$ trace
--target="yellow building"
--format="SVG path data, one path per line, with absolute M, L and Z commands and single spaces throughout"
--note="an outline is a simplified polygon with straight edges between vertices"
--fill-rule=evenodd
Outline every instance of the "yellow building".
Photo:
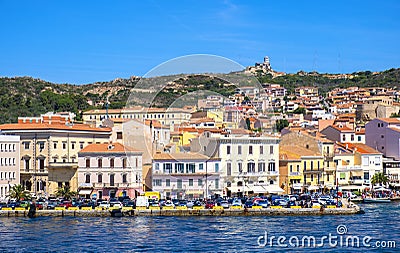
M 77 174 L 78 160 L 78 152 L 89 144 L 96 143 L 108 143 L 111 133 L 111 128 L 93 128 L 88 125 L 72 123 L 71 119 L 60 115 L 46 114 L 39 117 L 23 118 L 19 118 L 17 124 L 8 124 L 0 125 L 0 129 L 4 134 L 16 135 L 20 135 L 20 183 L 29 191 L 37 195 L 49 195 L 54 194 L 59 187 L 66 186 L 70 186 L 72 191 L 76 191 L 78 186 Z

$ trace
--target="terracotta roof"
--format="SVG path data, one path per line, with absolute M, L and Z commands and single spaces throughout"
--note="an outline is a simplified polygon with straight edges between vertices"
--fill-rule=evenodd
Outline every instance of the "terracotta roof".
M 91 127 L 90 125 L 82 124 L 73 124 L 71 125 L 59 124 L 37 123 L 17 123 L 13 124 L 6 124 L 0 125 L 0 130 L 54 130 L 60 130 L 79 131 L 83 131 L 104 132 L 110 132 L 113 130 L 110 128 L 99 128 Z
M 296 157 L 300 158 L 304 156 L 321 156 L 321 154 L 312 151 L 312 150 L 296 145 L 284 145 L 286 146 L 281 145 L 280 147 L 280 151 L 284 152 L 292 157 Z
M 369 146 L 365 144 L 359 143 L 340 143 L 337 145 L 339 145 L 346 148 L 346 149 L 357 152 L 361 154 L 381 154 L 380 152 Z
M 354 132 L 354 131 L 353 129 L 346 126 L 343 126 L 341 127 L 337 125 L 331 125 L 333 126 L 329 126 L 341 132 Z
M 134 152 L 138 152 L 142 153 L 142 151 L 140 151 L 116 142 L 117 143 L 110 143 L 94 144 L 90 144 L 81 150 L 79 153 L 92 153 L 96 152 L 101 153 L 117 153 Z

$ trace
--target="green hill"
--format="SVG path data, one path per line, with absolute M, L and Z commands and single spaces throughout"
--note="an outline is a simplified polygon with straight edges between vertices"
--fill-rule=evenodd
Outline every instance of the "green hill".
M 236 83 L 249 83 L 248 78 L 243 72 L 229 74 L 229 78 L 225 75 L 210 76 L 205 74 L 185 76 L 181 75 L 141 79 L 137 76 L 126 79 L 119 78 L 108 82 L 100 82 L 84 85 L 56 84 L 29 77 L 0 78 L 0 124 L 16 122 L 18 116 L 35 116 L 50 111 L 58 112 L 63 111 L 71 111 L 77 114 L 77 120 L 81 120 L 81 112 L 87 110 L 95 108 L 104 108 L 107 97 L 110 103 L 109 108 L 121 108 L 125 106 L 129 97 L 133 105 L 147 105 L 144 93 L 136 93 L 131 88 L 151 89 L 155 92 L 165 86 L 151 101 L 151 106 L 162 107 L 167 107 L 183 95 L 200 90 L 209 90 L 227 96 L 234 93 Z M 374 73 L 368 71 L 352 73 L 350 78 L 338 78 L 338 75 L 300 72 L 274 78 L 270 75 L 260 75 L 256 78 L 262 83 L 273 83 L 280 84 L 287 88 L 289 92 L 293 92 L 295 87 L 304 86 L 318 86 L 322 94 L 336 87 L 346 87 L 353 86 L 366 87 L 371 86 L 397 88 L 400 84 L 400 69 L 391 69 L 382 72 Z

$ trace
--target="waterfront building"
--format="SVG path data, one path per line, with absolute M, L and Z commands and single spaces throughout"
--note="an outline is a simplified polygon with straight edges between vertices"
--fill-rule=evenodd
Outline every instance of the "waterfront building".
M 18 136 L 4 135 L 0 134 L 0 200 L 5 200 L 9 193 L 10 188 L 20 183 L 20 137 Z
M 353 153 L 354 157 L 354 164 L 349 157 L 352 155 L 347 155 L 346 164 L 345 166 L 341 166 L 336 155 L 335 159 L 338 164 L 337 173 L 337 178 L 339 181 L 343 181 L 343 174 L 339 174 L 342 173 L 349 172 L 349 180 L 351 184 L 358 184 L 362 183 L 364 185 L 371 186 L 371 179 L 376 173 L 383 172 L 383 158 L 382 153 L 370 147 L 365 144 L 357 143 L 337 143 L 338 147 L 343 150 L 347 150 L 347 153 Z
M 85 124 L 89 124 L 98 127 L 101 125 L 103 120 L 108 118 L 113 119 L 135 119 L 140 121 L 151 120 L 155 120 L 159 121 L 163 125 L 169 126 L 172 125 L 176 125 L 190 121 L 191 112 L 193 112 L 193 108 L 149 108 L 138 106 L 132 108 L 116 109 L 110 109 L 106 110 L 96 109 L 84 112 L 83 115 L 83 120 Z
M 221 160 L 221 181 L 224 187 L 226 196 L 245 195 L 252 194 L 275 193 L 284 191 L 280 188 L 279 179 L 279 141 L 278 137 L 257 135 L 243 129 L 231 129 L 219 135 L 206 132 L 201 136 L 191 141 L 191 151 L 201 153 L 211 157 L 219 157 Z
M 54 194 L 59 187 L 65 186 L 69 186 L 73 192 L 77 190 L 77 180 L 78 152 L 89 144 L 96 143 L 108 143 L 111 133 L 111 128 L 96 128 L 83 124 L 75 124 L 69 118 L 54 114 L 46 114 L 39 117 L 22 117 L 18 118 L 18 123 L 0 125 L 0 129 L 4 134 L 20 136 L 20 151 L 19 155 L 20 165 L 20 182 L 25 188 L 25 189 L 38 196 L 48 196 Z
M 361 128 L 362 127 L 357 127 L 354 129 L 349 127 L 345 125 L 340 124 L 338 125 L 332 125 L 328 126 L 320 132 L 324 135 L 326 136 L 326 138 L 336 142 L 340 142 L 359 143 L 365 143 L 365 129 Z
M 132 198 L 136 197 L 141 193 L 143 188 L 142 178 L 142 152 L 117 142 L 93 144 L 88 145 L 78 153 L 78 187 L 79 195 L 88 198 L 94 198 L 105 199 L 128 196 Z
M 400 118 L 376 118 L 367 123 L 365 127 L 365 132 L 366 144 L 372 148 L 382 153 L 385 157 L 389 157 L 400 161 Z
M 152 190 L 160 192 L 163 198 L 175 198 L 184 199 L 203 198 L 218 195 L 222 195 L 223 185 L 220 178 L 221 168 L 220 159 L 215 157 L 211 158 L 201 154 L 189 152 L 190 153 L 158 153 L 154 155 L 152 169 Z
M 302 183 L 306 186 L 308 190 L 312 189 L 316 190 L 316 188 L 322 189 L 326 188 L 331 190 L 335 185 L 335 165 L 333 161 L 334 153 L 334 142 L 326 138 L 318 132 L 301 130 L 293 128 L 293 130 L 287 130 L 282 132 L 280 146 L 284 147 L 287 150 L 299 150 L 302 159 L 303 175 L 302 174 L 303 179 Z

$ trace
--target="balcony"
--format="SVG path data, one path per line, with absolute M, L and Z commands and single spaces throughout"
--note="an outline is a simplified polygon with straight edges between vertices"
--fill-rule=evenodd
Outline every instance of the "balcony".
M 342 172 L 357 171 L 363 171 L 362 167 L 360 166 L 341 166 L 337 167 L 337 172 Z
M 116 183 L 112 184 L 108 183 L 93 183 L 93 187 L 100 188 L 123 188 L 136 187 L 140 186 L 140 183 Z M 88 183 L 83 183 L 86 184 Z
M 305 170 L 304 169 L 303 174 L 322 174 L 323 171 L 321 170 Z
M 299 172 L 289 172 L 289 176 L 299 176 L 302 174 Z
M 32 169 L 28 170 L 22 170 L 21 169 L 20 174 L 31 175 L 35 174 L 36 175 L 47 175 L 48 173 L 49 172 L 45 169 L 41 170 L 37 170 L 35 171 Z
M 334 167 L 325 167 L 324 170 L 326 172 L 332 172 L 336 171 L 336 168 Z
M 365 182 L 364 181 L 363 179 L 353 179 L 349 180 L 350 184 L 355 185 L 361 185 Z

